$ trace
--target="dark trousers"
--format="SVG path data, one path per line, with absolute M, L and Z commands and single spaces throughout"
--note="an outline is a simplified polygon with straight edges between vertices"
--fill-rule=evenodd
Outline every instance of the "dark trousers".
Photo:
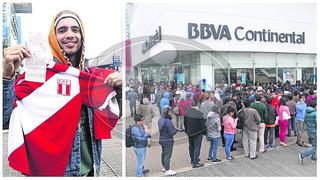
M 204 135 L 200 134 L 199 135 L 191 136 L 187 137 L 189 138 L 189 153 L 191 160 L 192 164 L 197 164 L 199 163 L 200 149 L 201 149 L 202 137 Z
M 294 131 L 294 135 L 297 136 L 297 128 L 295 122 L 295 116 L 293 115 L 291 115 L 291 118 L 287 121 L 289 121 L 288 124 L 288 130 L 287 135 L 289 136 L 293 135 L 291 133 L 291 131 Z
M 161 145 L 162 149 L 161 158 L 162 165 L 165 169 L 166 171 L 170 170 L 170 161 L 172 154 L 173 149 L 173 145 Z
M 265 127 L 264 138 L 264 144 L 266 145 L 270 148 L 275 148 L 275 127 Z

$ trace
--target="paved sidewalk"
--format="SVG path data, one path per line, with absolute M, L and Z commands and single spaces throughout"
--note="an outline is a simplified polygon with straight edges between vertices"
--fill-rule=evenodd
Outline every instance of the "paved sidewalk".
M 114 177 L 115 176 L 122 176 L 122 125 L 121 121 L 120 121 L 112 132 L 112 139 L 104 140 L 103 141 L 103 145 L 102 158 L 101 163 L 100 176 Z M 2 173 L 4 177 L 24 177 L 21 173 L 16 171 L 9 167 L 7 159 L 8 150 L 7 146 L 8 136 L 8 131 L 6 130 L 4 131 L 3 132 L 3 173 Z
M 191 168 L 190 159 L 188 149 L 188 138 L 184 132 L 179 132 L 175 137 L 174 135 L 175 141 L 172 158 L 171 159 L 171 169 L 175 170 L 178 172 L 177 176 L 256 176 L 316 176 L 316 162 L 311 162 L 306 159 L 306 163 L 303 165 L 300 164 L 297 157 L 297 153 L 303 149 L 295 144 L 296 138 L 295 136 L 291 137 L 287 137 L 286 141 L 289 146 L 284 148 L 279 145 L 279 139 L 276 139 L 277 146 L 275 150 L 261 154 L 257 153 L 260 157 L 254 161 L 244 157 L 242 148 L 238 148 L 239 143 L 236 143 L 237 150 L 232 152 L 232 154 L 236 159 L 231 162 L 226 161 L 224 150 L 221 143 L 218 150 L 218 158 L 224 160 L 219 163 L 206 162 L 209 148 L 209 142 L 203 137 L 200 157 L 201 163 L 205 163 L 205 167 L 194 169 Z M 146 174 L 146 176 L 163 176 L 160 157 L 161 155 L 161 147 L 158 142 L 159 136 L 157 126 L 157 122 L 159 118 L 159 112 L 155 105 L 153 105 L 157 114 L 152 123 L 152 146 L 148 148 L 145 163 L 145 168 L 150 169 L 150 173 Z M 126 148 L 126 176 L 130 177 L 135 176 L 135 163 L 136 159 L 133 148 Z M 133 122 L 133 118 L 129 117 L 130 111 L 129 111 L 128 102 L 126 106 L 127 108 L 126 127 Z M 240 141 L 241 134 L 236 134 L 236 139 Z M 305 135 L 305 142 L 308 142 Z

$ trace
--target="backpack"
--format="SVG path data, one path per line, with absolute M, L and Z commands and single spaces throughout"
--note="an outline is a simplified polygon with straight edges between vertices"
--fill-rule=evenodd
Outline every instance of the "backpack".
M 134 125 L 129 125 L 128 129 L 127 127 L 125 133 L 125 139 L 127 149 L 128 147 L 132 147 L 133 145 L 133 141 L 132 137 L 131 130 L 133 126 Z
M 241 108 L 237 114 L 238 119 L 236 128 L 239 129 L 243 129 L 244 121 L 244 108 L 242 108 L 242 110 Z

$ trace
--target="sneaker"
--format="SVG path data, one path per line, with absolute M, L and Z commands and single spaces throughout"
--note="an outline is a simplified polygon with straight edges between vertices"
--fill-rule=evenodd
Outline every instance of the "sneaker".
M 218 159 L 214 159 L 216 160 L 212 160 L 211 162 L 220 162 L 222 160 Z
M 142 172 L 145 174 L 150 172 L 150 170 L 148 169 L 146 169 Z
M 298 153 L 298 158 L 300 163 L 303 164 L 303 158 L 301 154 L 302 153 Z
M 231 160 L 235 159 L 232 155 L 230 158 L 226 158 L 227 160 Z
M 265 150 L 270 151 L 271 151 L 275 149 L 275 148 L 270 147 Z
M 166 171 L 164 167 L 160 170 L 163 172 L 165 172 Z
M 197 164 L 193 164 L 192 168 L 196 168 L 203 167 L 205 165 L 200 163 L 199 163 Z
M 207 162 L 211 162 L 213 159 L 211 158 L 207 158 Z
M 164 175 L 167 176 L 172 176 L 176 175 L 176 172 L 172 170 L 167 170 L 169 171 L 165 171 Z
M 285 147 L 289 146 L 288 145 L 282 142 L 280 142 L 280 146 L 281 145 Z

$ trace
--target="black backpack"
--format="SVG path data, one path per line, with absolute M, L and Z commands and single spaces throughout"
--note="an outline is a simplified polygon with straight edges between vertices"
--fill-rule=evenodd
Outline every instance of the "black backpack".
M 134 125 L 130 125 L 128 126 L 130 127 L 126 128 L 125 135 L 126 136 L 125 139 L 126 143 L 126 147 L 132 147 L 133 145 L 133 141 L 132 137 L 131 130 L 133 126 Z
M 241 108 L 237 114 L 238 119 L 236 128 L 239 129 L 243 129 L 244 121 L 244 108 L 242 108 L 242 110 Z

